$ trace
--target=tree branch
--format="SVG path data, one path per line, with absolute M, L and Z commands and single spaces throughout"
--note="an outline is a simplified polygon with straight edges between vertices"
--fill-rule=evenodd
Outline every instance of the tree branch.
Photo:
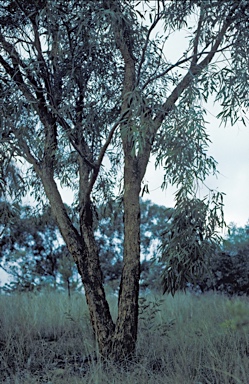
M 51 103 L 55 108 L 57 106 L 53 97 L 52 87 L 50 82 L 50 78 L 47 66 L 45 60 L 43 56 L 41 44 L 37 24 L 32 20 L 31 20 L 34 32 L 34 43 L 33 43 L 37 51 L 37 61 L 41 66 L 41 75 L 44 81 L 45 87 L 49 98 Z
M 167 99 L 163 105 L 162 108 L 163 111 L 160 111 L 154 119 L 155 127 L 155 133 L 161 125 L 164 119 L 172 108 L 175 103 L 190 83 L 194 77 L 198 77 L 202 71 L 211 61 L 216 53 L 219 51 L 218 48 L 222 41 L 224 37 L 227 30 L 231 23 L 231 18 L 235 9 L 237 8 L 235 4 L 230 11 L 224 22 L 222 27 L 216 39 L 206 57 L 199 63 L 191 63 L 190 68 L 188 72 L 175 88 L 171 94 Z M 221 50 L 225 50 L 222 47 Z M 205 53 L 201 53 L 202 55 Z
M 31 165 L 33 165 L 35 170 L 37 170 L 40 166 L 39 162 L 37 160 L 32 154 L 29 147 L 24 139 L 20 138 L 17 138 L 20 144 L 20 148 L 22 148 L 24 157 Z
M 155 16 L 155 19 L 149 29 L 147 34 L 146 39 L 144 46 L 142 50 L 142 54 L 140 62 L 138 67 L 137 76 L 136 86 L 138 86 L 139 85 L 141 72 L 142 66 L 145 60 L 145 56 L 146 52 L 149 42 L 150 35 L 153 29 L 155 28 L 161 17 L 159 16 L 159 12 L 157 16 Z
M 143 85 L 142 90 L 144 90 L 149 84 L 155 80 L 164 76 L 168 73 L 173 69 L 185 63 L 190 61 L 191 59 L 193 60 L 196 56 L 197 58 L 197 59 L 204 55 L 207 55 L 213 51 L 211 50 L 209 51 L 203 51 L 199 53 L 195 54 L 192 54 L 192 55 L 181 60 L 170 66 L 164 71 L 155 76 L 148 79 L 146 83 Z M 232 43 L 222 48 L 215 51 L 214 54 L 225 50 L 231 46 L 232 46 Z
M 124 116 L 131 115 L 131 110 L 129 107 L 129 101 L 127 96 L 133 91 L 136 83 L 135 64 L 136 59 L 134 56 L 133 51 L 132 40 L 129 35 L 130 31 L 130 26 L 126 20 L 122 16 L 121 18 L 122 13 L 116 3 L 110 2 L 105 0 L 104 6 L 108 9 L 113 8 L 113 10 L 116 14 L 116 17 L 113 22 L 113 28 L 116 44 L 123 58 L 125 67 L 124 71 L 124 75 L 122 95 L 121 116 L 122 116 L 121 120 L 123 120 Z M 124 151 L 131 151 L 131 145 L 126 137 L 122 137 Z M 123 121 L 120 121 L 121 124 L 127 124 Z M 128 114 L 127 111 L 130 111 Z
M 104 156 L 109 145 L 111 141 L 116 130 L 120 124 L 120 119 L 113 127 L 110 131 L 106 141 L 102 148 L 101 148 L 97 162 L 95 167 L 87 189 L 86 196 L 90 196 L 91 193 L 97 178 L 101 167 Z
M 77 152 L 80 156 L 91 169 L 95 169 L 96 168 L 96 164 L 92 163 L 86 156 L 83 152 L 82 149 L 82 145 L 76 143 L 77 140 L 72 132 L 72 130 L 70 126 L 62 116 L 57 112 L 57 119 L 59 123 L 63 129 L 67 136 L 70 142 L 73 147 Z
M 36 106 L 37 100 L 30 91 L 25 83 L 19 68 L 17 64 L 13 63 L 14 67 L 14 68 L 10 66 L 6 60 L 0 54 L 0 62 L 6 71 L 6 72 L 14 81 L 18 87 L 25 96 L 27 99 L 34 107 L 36 110 Z
M 196 33 L 193 44 L 194 45 L 193 50 L 193 56 L 191 65 L 193 65 L 197 63 L 198 57 L 198 47 L 200 36 L 202 24 L 203 18 L 202 8 L 200 8 L 200 16 L 198 21 L 198 25 L 197 28 Z
M 32 105 L 35 110 L 38 114 L 42 123 L 43 123 L 45 130 L 44 160 L 48 165 L 52 165 L 55 153 L 55 149 L 57 145 L 56 136 L 56 120 L 52 113 L 48 111 L 45 98 L 42 90 L 37 84 L 34 78 L 29 74 L 18 53 L 13 45 L 5 40 L 1 33 L 0 36 L 0 42 L 2 43 L 4 50 L 8 53 L 14 67 L 11 67 L 5 59 L 0 55 L 0 62 L 4 67 L 6 71 L 16 84 L 26 98 Z M 35 91 L 37 98 L 34 97 L 32 93 L 28 88 L 21 72 L 20 67 L 25 68 L 27 78 L 31 83 Z
M 46 102 L 42 93 L 42 89 L 40 85 L 38 85 L 36 81 L 29 71 L 27 67 L 23 62 L 13 44 L 9 43 L 0 32 L 0 41 L 2 44 L 4 49 L 8 54 L 13 64 L 13 68 L 8 64 L 6 60 L 2 57 L 2 64 L 9 75 L 16 83 L 20 88 L 21 86 L 23 91 L 25 85 L 25 91 L 24 93 L 26 98 L 28 96 L 30 101 L 30 96 L 27 94 L 32 95 L 33 101 L 37 101 L 29 90 L 23 78 L 23 76 L 20 70 L 20 67 L 25 70 L 26 76 L 33 88 L 35 92 L 37 99 L 43 102 Z
M 46 101 L 44 96 L 42 86 L 38 85 L 34 77 L 30 74 L 28 69 L 21 59 L 13 44 L 6 41 L 2 34 L 0 34 L 0 42 L 2 43 L 4 50 L 8 53 L 14 67 L 11 67 L 5 59 L 0 55 L 0 62 L 4 67 L 9 76 L 11 77 L 25 97 L 31 104 L 40 117 L 41 121 L 46 129 L 49 130 L 51 125 L 55 123 L 55 120 L 51 113 L 47 110 Z M 25 82 L 25 81 L 21 72 L 20 67 L 26 71 L 26 77 L 32 86 L 37 97 L 35 98 Z

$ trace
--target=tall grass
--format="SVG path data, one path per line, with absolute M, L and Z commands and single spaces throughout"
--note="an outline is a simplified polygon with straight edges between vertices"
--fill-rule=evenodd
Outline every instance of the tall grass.
M 0 383 L 20 383 L 81 384 L 85 383 L 100 384 L 122 383 L 127 384 L 234 384 L 249 384 L 249 300 L 240 298 L 231 299 L 213 294 L 196 297 L 190 294 L 179 293 L 174 297 L 168 296 L 148 295 L 140 299 L 140 318 L 136 360 L 126 369 L 106 363 L 103 367 L 103 362 L 98 359 L 97 346 L 92 333 L 87 306 L 83 295 L 74 293 L 69 301 L 67 294 L 55 292 L 44 292 L 40 294 L 21 294 L 10 296 L 0 295 Z M 109 300 L 114 318 L 117 312 L 117 298 L 110 295 Z

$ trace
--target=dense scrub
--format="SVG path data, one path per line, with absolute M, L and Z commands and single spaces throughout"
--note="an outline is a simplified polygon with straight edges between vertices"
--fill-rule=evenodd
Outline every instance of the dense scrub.
M 133 384 L 137 383 L 198 384 L 222 383 L 227 384 L 246 384 L 249 376 L 249 303 L 247 298 L 229 298 L 212 294 L 197 296 L 179 293 L 174 297 L 148 295 L 140 298 L 140 313 L 139 336 L 135 361 L 122 368 L 101 361 L 96 349 L 97 346 L 92 333 L 88 312 L 84 298 L 81 294 L 74 294 L 70 301 L 65 293 L 37 293 L 9 295 L 0 295 L 0 383 L 50 383 L 57 384 L 70 383 L 74 384 L 93 383 L 118 383 Z M 117 304 L 115 295 L 108 298 L 115 318 Z

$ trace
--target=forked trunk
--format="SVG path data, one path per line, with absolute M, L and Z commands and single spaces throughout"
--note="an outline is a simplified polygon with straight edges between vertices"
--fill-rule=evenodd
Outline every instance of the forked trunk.
M 98 255 L 98 251 L 94 236 L 92 224 L 92 214 L 90 205 L 86 205 L 81 224 L 81 234 L 87 248 L 88 256 L 84 258 L 85 262 L 79 265 L 79 270 L 84 285 L 87 302 L 90 311 L 91 319 L 98 345 L 100 354 L 105 358 L 118 362 L 132 358 L 134 354 L 137 340 L 139 283 L 140 273 L 140 209 L 139 196 L 141 185 L 141 173 L 138 167 L 138 160 L 130 154 L 126 156 L 124 173 L 125 179 L 124 204 L 124 254 L 118 306 L 118 317 L 115 327 L 111 320 L 109 309 L 106 301 Z
M 139 197 L 141 182 L 141 176 L 138 170 L 138 164 L 137 159 L 129 155 L 125 161 L 124 223 L 125 224 L 124 251 L 124 260 L 119 297 L 118 318 L 115 326 L 111 316 L 103 285 L 103 281 L 98 252 L 93 230 L 91 206 L 86 203 L 81 225 L 81 234 L 76 230 L 68 216 L 55 182 L 49 172 L 43 172 L 42 179 L 47 197 L 49 198 L 54 215 L 66 244 L 76 263 L 83 283 L 93 329 L 98 345 L 100 354 L 106 359 L 117 361 L 125 360 L 132 357 L 135 350 L 137 338 L 138 316 L 139 279 L 140 275 L 140 210 Z

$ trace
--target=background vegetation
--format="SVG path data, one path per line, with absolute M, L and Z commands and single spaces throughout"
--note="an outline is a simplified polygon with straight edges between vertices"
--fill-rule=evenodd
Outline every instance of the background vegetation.
M 4 291 L 12 292 L 39 291 L 45 287 L 51 289 L 66 290 L 69 296 L 72 291 L 78 291 L 82 289 L 82 284 L 79 278 L 75 264 L 60 235 L 49 207 L 45 207 L 42 212 L 37 212 L 34 208 L 26 206 L 12 206 L 2 202 L 2 210 L 6 213 L 0 217 L 0 223 L 2 234 L 0 241 L 0 267 L 11 274 L 11 282 L 2 287 Z M 212 255 L 204 258 L 205 264 L 202 275 L 197 276 L 191 285 L 186 280 L 181 289 L 191 289 L 197 292 L 215 291 L 230 295 L 249 295 L 249 224 L 242 229 L 231 224 L 227 235 L 221 244 L 214 249 Z M 161 262 L 162 256 L 162 240 L 167 243 L 172 235 L 172 222 L 174 218 L 174 210 L 155 204 L 148 200 L 141 200 L 141 267 L 140 286 L 141 290 L 162 292 L 162 278 L 165 268 L 165 263 Z M 123 236 L 123 210 L 119 201 L 109 201 L 108 205 L 100 205 L 95 214 L 98 219 L 98 225 L 95 230 L 105 284 L 109 291 L 117 293 L 121 276 L 124 234 Z M 68 207 L 69 214 L 73 215 L 72 210 Z

